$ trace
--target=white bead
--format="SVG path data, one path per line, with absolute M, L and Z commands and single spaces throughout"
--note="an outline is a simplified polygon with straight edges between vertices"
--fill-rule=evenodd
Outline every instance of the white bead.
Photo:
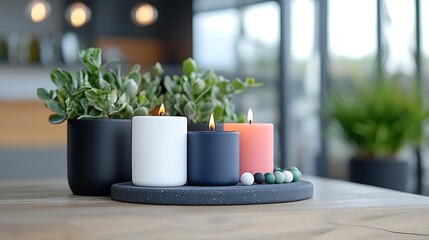
M 249 185 L 248 186 L 253 184 L 254 182 L 254 178 L 253 174 L 252 174 L 249 172 L 244 172 L 240 177 L 240 182 L 245 185 Z
M 274 173 L 275 177 L 275 183 L 278 183 L 279 184 L 284 182 L 285 181 L 285 177 L 283 173 L 279 171 L 277 171 Z
M 289 183 L 293 181 L 293 175 L 290 171 L 286 170 L 287 171 L 283 171 L 283 175 L 285 176 L 285 181 L 283 182 L 288 183 Z

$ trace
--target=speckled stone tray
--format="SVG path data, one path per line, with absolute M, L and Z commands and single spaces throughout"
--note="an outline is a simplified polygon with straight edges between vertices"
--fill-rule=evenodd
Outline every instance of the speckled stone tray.
M 280 203 L 296 201 L 307 199 L 313 197 L 313 183 L 306 181 L 296 181 L 298 182 L 279 184 L 264 184 L 248 186 L 240 184 L 233 186 L 222 186 L 216 187 L 194 186 L 168 187 L 143 187 L 135 186 L 130 182 L 113 184 L 111 188 L 111 196 L 112 200 L 131 203 L 168 205 L 240 205 L 257 204 Z

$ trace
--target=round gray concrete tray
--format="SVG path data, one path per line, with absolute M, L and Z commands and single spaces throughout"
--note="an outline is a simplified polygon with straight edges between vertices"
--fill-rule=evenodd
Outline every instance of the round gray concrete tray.
M 131 182 L 113 184 L 111 188 L 111 196 L 112 200 L 124 202 L 146 204 L 173 205 L 239 205 L 256 204 L 279 203 L 297 201 L 307 199 L 313 197 L 313 183 L 306 181 L 296 181 L 298 182 L 279 184 L 263 184 L 248 186 L 240 184 L 233 186 L 218 186 L 214 187 L 198 186 L 164 187 L 142 187 L 133 185 Z

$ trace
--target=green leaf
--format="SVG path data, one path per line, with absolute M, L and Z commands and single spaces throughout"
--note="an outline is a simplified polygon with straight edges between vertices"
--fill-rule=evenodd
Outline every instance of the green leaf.
M 229 82 L 225 81 L 221 81 L 223 82 L 219 82 L 218 85 L 217 85 L 220 91 L 221 95 L 224 95 L 229 93 L 230 89 L 229 90 L 230 86 Z
M 222 119 L 224 110 L 223 109 L 220 105 L 217 105 L 213 110 L 214 118 L 215 116 L 216 121 L 218 121 Z
M 182 65 L 182 70 L 185 75 L 189 77 L 191 74 L 191 73 L 195 72 L 197 68 L 197 64 L 196 63 L 192 58 L 189 58 L 185 60 Z
M 264 83 L 256 82 L 248 86 L 253 87 L 259 87 L 264 85 L 262 84 Z
M 122 104 L 127 103 L 127 105 L 130 101 L 130 100 L 127 94 L 125 93 L 123 93 L 120 97 L 117 102 L 118 104 Z
M 149 115 L 149 112 L 147 108 L 145 107 L 138 107 L 140 108 L 136 108 L 134 111 L 134 115 L 137 116 L 145 116 Z
M 111 89 L 110 85 L 107 81 L 102 78 L 100 78 L 98 82 L 99 88 L 106 91 L 110 91 Z
M 71 95 L 74 97 L 79 98 L 81 97 L 77 97 L 78 95 L 83 94 L 88 90 L 92 88 L 88 86 L 84 86 L 80 88 Z
M 99 97 L 100 97 L 99 94 L 92 89 L 85 91 L 85 93 L 84 93 L 86 98 L 91 102 L 96 102 Z
M 116 76 L 115 74 L 116 77 L 117 85 L 120 89 L 121 88 L 123 87 L 123 81 L 121 73 L 121 67 L 122 66 L 118 65 L 115 68 L 114 74 L 115 72 Z
M 166 76 L 164 79 L 164 86 L 167 91 L 172 94 L 174 94 L 174 90 L 173 89 L 175 88 L 176 84 L 177 83 L 173 82 L 170 76 Z
M 194 86 L 193 87 L 193 91 L 196 95 L 200 93 L 204 90 L 206 86 L 204 81 L 200 79 L 197 79 L 195 82 Z
M 141 73 L 136 72 L 132 72 L 128 74 L 126 78 L 128 79 L 126 80 L 130 79 L 134 80 L 136 82 L 137 86 L 138 87 L 142 85 L 142 78 L 140 74 Z
M 174 107 L 174 111 L 175 109 L 179 114 L 184 115 L 183 110 L 184 104 L 181 102 L 176 102 L 173 107 Z M 167 108 L 167 111 L 170 111 L 170 114 L 174 115 L 176 115 L 172 113 L 172 110 L 168 110 Z
M 132 107 L 129 105 L 127 105 L 124 110 L 123 118 L 126 119 L 130 119 L 134 116 L 134 112 Z
M 82 63 L 89 71 L 94 72 L 99 72 L 99 70 L 101 66 L 102 59 L 101 54 L 102 54 L 102 50 L 98 48 L 88 48 L 88 49 L 80 51 L 78 55 L 80 60 Z
M 83 99 L 80 100 L 80 103 L 82 107 L 84 110 L 84 115 L 88 114 L 88 99 L 83 98 Z
M 234 93 L 239 93 L 246 89 L 246 88 L 245 84 L 239 79 L 237 78 L 233 80 L 231 84 L 232 84 L 232 87 L 234 91 Z
M 152 72 L 157 76 L 161 76 L 164 72 L 164 69 L 163 69 L 161 64 L 158 61 L 152 68 Z
M 128 105 L 127 103 L 123 103 L 120 108 L 117 109 L 109 113 L 109 115 L 114 115 L 119 113 L 124 110 L 127 106 Z
M 245 79 L 245 83 L 249 85 L 251 85 L 255 83 L 255 79 L 253 78 L 249 78 L 249 77 Z
M 59 124 L 65 121 L 66 120 L 66 116 L 65 115 L 53 114 L 54 115 L 50 115 L 49 118 L 49 122 L 53 124 Z
M 98 117 L 103 113 L 99 111 L 93 108 L 93 109 L 90 110 L 89 114 L 90 116 L 98 118 Z
M 59 102 L 51 99 L 47 99 L 49 100 L 45 100 L 47 101 L 45 102 L 47 107 L 52 111 L 60 115 L 65 115 L 65 111 L 64 108 L 62 108 Z
M 88 73 L 83 69 L 81 69 L 76 72 L 77 89 L 80 89 L 81 87 L 89 85 L 88 78 Z
M 206 103 L 202 103 L 198 105 L 198 109 L 203 113 L 208 113 L 212 112 L 215 106 L 214 105 L 212 102 L 204 102 Z
M 125 92 L 128 96 L 130 99 L 134 99 L 136 97 L 138 89 L 137 83 L 132 79 L 130 79 L 126 81 L 124 86 Z
M 192 89 L 189 83 L 187 82 L 183 83 L 183 87 L 182 85 L 184 91 L 190 99 L 191 98 L 193 97 L 192 90 Z
M 61 69 L 55 68 L 51 70 L 50 76 L 53 83 L 58 87 L 60 87 L 66 85 L 67 81 L 67 79 L 65 75 L 63 74 Z
M 158 89 L 159 82 L 157 81 L 152 81 L 151 83 L 150 81 L 147 91 L 147 98 L 150 100 L 154 98 L 156 93 Z
M 116 103 L 118 99 L 118 95 L 116 90 L 112 91 L 111 94 L 110 92 L 108 96 L 109 104 L 114 104 Z
M 142 106 L 146 101 L 146 91 L 144 90 L 140 92 L 137 98 L 137 104 L 138 106 Z
M 97 101 L 96 101 L 93 106 L 95 109 L 101 112 L 104 112 L 104 106 L 103 102 Z
M 67 119 L 76 119 L 79 115 L 77 110 L 75 109 L 73 109 L 67 113 Z
M 141 68 L 141 66 L 137 64 L 133 65 L 133 66 L 130 71 L 131 72 L 135 72 L 136 73 L 140 72 Z
M 49 100 L 47 99 L 51 99 L 51 98 L 49 94 L 46 89 L 42 88 L 38 88 L 37 91 L 37 95 L 39 98 L 40 99 L 44 101 Z
M 189 115 L 189 118 L 193 118 L 196 114 L 194 108 L 192 104 L 192 102 L 188 102 L 184 107 L 183 111 L 184 115 L 188 117 Z

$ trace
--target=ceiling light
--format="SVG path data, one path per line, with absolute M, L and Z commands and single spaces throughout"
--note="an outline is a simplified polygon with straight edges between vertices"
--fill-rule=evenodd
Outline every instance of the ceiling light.
M 31 21 L 35 23 L 39 23 L 45 20 L 49 15 L 51 10 L 50 5 L 47 1 L 43 0 L 32 0 L 27 6 L 26 10 L 27 14 L 31 20 Z
M 84 25 L 90 20 L 91 16 L 91 10 L 84 4 L 80 2 L 77 2 L 73 3 L 66 9 L 65 16 L 66 21 L 71 25 L 76 28 L 78 28 Z
M 139 26 L 145 26 L 149 25 L 153 23 L 157 20 L 158 16 L 158 12 L 156 8 L 151 5 L 146 3 L 142 3 L 133 8 L 132 12 L 131 13 L 131 17 L 135 24 Z

